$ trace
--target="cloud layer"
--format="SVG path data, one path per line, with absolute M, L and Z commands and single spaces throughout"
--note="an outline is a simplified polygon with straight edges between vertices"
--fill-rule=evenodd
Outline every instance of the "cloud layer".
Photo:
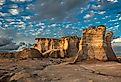
M 19 45 L 15 44 L 17 43 L 12 42 L 12 39 L 1 37 L 0 38 L 0 52 L 4 52 L 7 51 L 5 52 L 16 50 L 19 48 Z
M 71 10 L 78 8 L 78 7 L 83 5 L 89 0 L 37 0 L 37 1 L 34 6 L 34 10 L 37 14 L 37 15 L 34 19 L 38 20 L 51 18 L 60 19 L 64 19 L 68 14 L 69 16 L 69 11 L 71 15 Z

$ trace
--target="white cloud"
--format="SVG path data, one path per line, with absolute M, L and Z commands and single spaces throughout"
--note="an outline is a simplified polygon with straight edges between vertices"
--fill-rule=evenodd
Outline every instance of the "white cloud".
M 100 5 L 92 5 L 91 8 L 93 9 L 97 9 L 95 10 L 100 9 L 101 9 L 102 6 Z
M 2 17 L 7 16 L 7 13 L 0 12 L 0 16 Z
M 26 2 L 31 2 L 33 0 L 11 0 L 9 1 L 16 2 L 23 2 L 28 1 Z
M 119 1 L 117 0 L 108 0 L 106 1 L 114 2 L 114 3 Z
M 9 9 L 9 11 L 12 15 L 16 15 L 19 14 L 19 9 L 15 9 L 17 8 L 13 9 Z
M 121 17 L 118 19 L 121 20 Z
M 82 18 L 86 19 L 91 18 L 93 15 L 94 17 L 94 11 L 91 11 Z
M 121 38 L 115 38 L 117 39 L 113 39 L 112 43 L 116 42 L 120 42 L 121 44 Z
M 5 0 L 0 0 L 0 5 L 3 5 L 5 2 Z
M 101 11 L 97 13 L 101 15 L 106 13 L 106 11 Z
M 86 19 L 92 17 L 90 14 L 86 14 L 84 17 L 84 19 Z

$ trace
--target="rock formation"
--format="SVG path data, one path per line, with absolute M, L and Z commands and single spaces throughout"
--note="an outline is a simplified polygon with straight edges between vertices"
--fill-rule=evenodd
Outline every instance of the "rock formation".
M 112 48 L 111 43 L 112 32 L 110 32 L 106 34 L 105 35 L 106 31 L 106 27 L 103 25 L 101 25 L 96 27 L 94 26 L 89 28 L 83 29 L 82 34 L 82 38 L 80 38 L 76 36 L 71 36 L 63 37 L 59 39 L 54 39 L 50 38 L 52 39 L 46 38 L 37 38 L 36 41 L 35 45 L 33 46 L 34 48 L 39 50 L 41 52 L 54 49 L 59 49 L 59 51 L 52 52 L 50 53 L 54 53 L 48 56 L 51 56 L 62 57 L 62 58 L 67 57 L 72 57 L 76 55 L 77 55 L 76 58 L 77 59 L 81 61 L 82 60 L 95 60 L 93 59 L 98 60 L 104 61 L 111 60 L 117 60 L 115 53 L 114 53 Z

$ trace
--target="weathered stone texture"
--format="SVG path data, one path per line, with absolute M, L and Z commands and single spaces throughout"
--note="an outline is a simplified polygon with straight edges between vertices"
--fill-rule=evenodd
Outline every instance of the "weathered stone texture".
M 61 43 L 59 39 L 51 38 L 36 38 L 35 41 L 35 45 L 34 43 L 33 48 L 37 49 L 42 53 L 47 52 L 45 51 L 56 49 L 60 49 L 61 48 L 60 44 L 61 46 Z M 55 51 L 57 52 L 52 52 L 49 54 L 47 54 L 51 57 L 53 57 L 57 58 L 59 54 L 59 56 L 61 56 L 59 52 L 60 51 Z M 50 56 L 50 54 L 51 54 L 51 55 Z

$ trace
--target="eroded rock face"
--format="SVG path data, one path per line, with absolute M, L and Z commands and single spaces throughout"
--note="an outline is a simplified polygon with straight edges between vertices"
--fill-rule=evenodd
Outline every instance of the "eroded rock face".
M 51 45 L 50 46 L 51 40 L 52 39 L 46 38 L 37 38 L 35 39 L 35 43 L 33 47 L 33 48 L 37 49 L 42 53 L 50 49 Z
M 78 37 L 74 36 L 69 36 L 67 37 L 63 37 L 59 39 L 49 38 L 36 38 L 36 41 L 34 42 L 36 42 L 33 47 L 33 48 L 37 49 L 42 53 L 48 50 L 56 49 L 60 49 L 61 50 L 51 53 L 50 57 L 61 57 L 61 58 L 74 56 L 76 52 L 77 53 L 79 49 L 79 45 L 78 47 L 79 43 L 79 41 Z
M 61 48 L 60 44 L 61 45 L 60 39 L 50 38 L 36 38 L 35 41 L 35 45 L 34 43 L 33 48 L 34 48 L 38 50 L 42 53 L 48 51 L 49 50 L 56 49 L 60 49 Z M 51 57 L 56 57 L 57 58 L 59 54 L 60 56 L 60 54 L 57 50 L 56 52 L 52 52 L 50 56 L 50 54 L 47 54 Z
M 98 26 L 100 27 L 92 27 L 84 29 L 82 33 L 83 33 L 82 40 L 82 47 L 83 55 L 82 53 L 83 57 L 82 55 L 83 59 L 94 59 L 103 60 L 101 59 L 106 60 L 107 59 L 106 56 L 104 48 L 104 38 L 105 30 L 106 28 L 102 26 Z

